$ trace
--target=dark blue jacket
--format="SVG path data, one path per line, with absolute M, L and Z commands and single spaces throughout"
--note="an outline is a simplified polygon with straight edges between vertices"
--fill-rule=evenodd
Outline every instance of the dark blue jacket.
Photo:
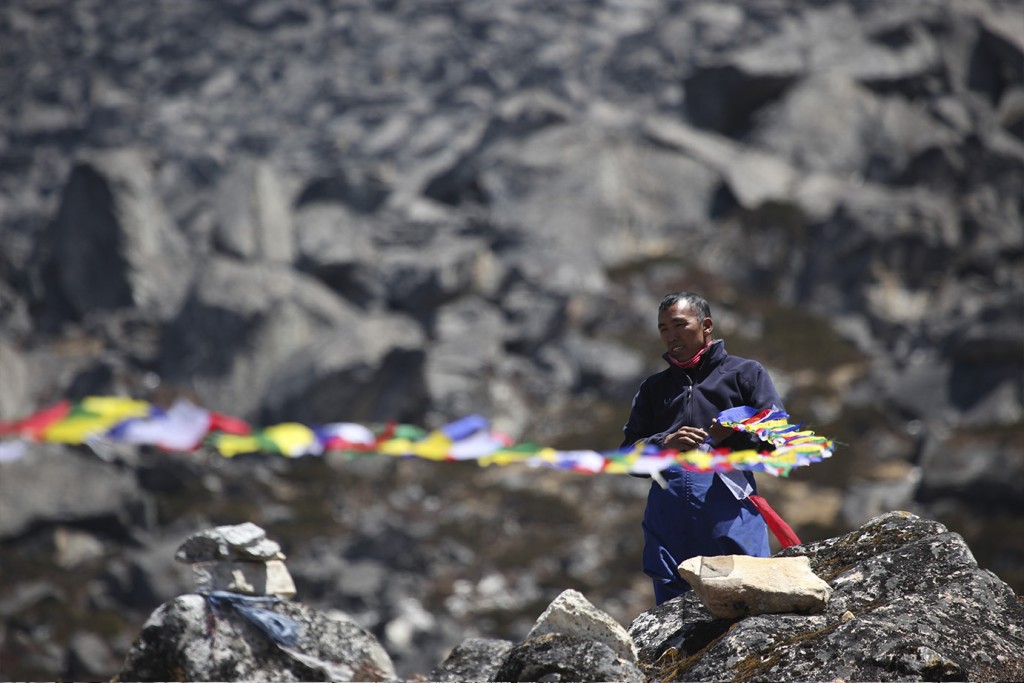
M 643 565 L 645 572 L 654 579 L 656 600 L 658 604 L 689 589 L 677 572 L 678 564 L 690 557 L 735 554 L 768 556 L 769 548 L 764 521 L 750 502 L 738 500 L 714 474 L 686 472 L 678 466 L 661 472 L 669 488 L 652 483 L 643 522 L 645 541 Z M 634 398 L 631 413 L 624 429 L 623 448 L 643 439 L 658 445 L 667 434 L 684 425 L 708 429 L 713 419 L 723 410 L 739 406 L 784 408 L 768 374 L 759 362 L 728 355 L 723 341 L 714 342 L 697 367 L 689 370 L 672 365 L 645 380 Z M 751 445 L 745 436 L 737 434 L 719 445 L 741 448 Z M 746 473 L 747 482 L 754 486 L 753 474 Z
M 750 406 L 758 409 L 774 406 L 783 408 L 782 403 L 768 374 L 759 362 L 727 354 L 723 340 L 716 340 L 695 369 L 687 370 L 670 364 L 668 368 L 647 378 L 641 385 L 633 400 L 632 410 L 624 430 L 623 447 L 631 446 L 642 438 L 661 446 L 663 437 L 684 425 L 708 429 L 713 419 L 725 409 L 740 406 Z

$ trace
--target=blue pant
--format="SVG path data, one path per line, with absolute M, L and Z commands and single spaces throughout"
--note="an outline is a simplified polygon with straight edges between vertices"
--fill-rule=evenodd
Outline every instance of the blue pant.
M 766 557 L 770 554 L 766 524 L 752 504 L 745 500 L 738 500 L 715 474 L 687 472 L 677 467 L 661 472 L 669 486 L 665 490 L 656 482 L 652 482 L 642 525 L 645 539 L 643 558 L 643 571 L 653 579 L 656 604 L 660 604 L 689 590 L 690 586 L 678 573 L 677 566 L 685 560 L 698 555 L 709 556 L 737 554 Z M 746 473 L 747 480 L 753 485 L 753 474 Z

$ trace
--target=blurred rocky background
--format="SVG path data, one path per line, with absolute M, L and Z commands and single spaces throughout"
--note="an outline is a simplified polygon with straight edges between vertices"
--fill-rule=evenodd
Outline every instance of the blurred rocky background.
M 963 535 L 982 566 L 1024 592 L 1024 13 L 1016 0 L 707 0 L 308 0 L 8 0 L 0 15 L 0 419 L 19 418 L 61 398 L 118 393 L 167 404 L 178 395 L 256 423 L 401 420 L 431 427 L 476 411 L 517 438 L 560 447 L 615 448 L 637 383 L 661 366 L 654 316 L 661 294 L 686 287 L 705 293 L 729 351 L 765 362 L 795 419 L 842 442 L 834 458 L 777 481 L 761 477 L 762 492 L 806 541 L 846 532 L 888 509 L 913 510 Z M 316 608 L 341 610 L 380 638 L 402 676 L 429 671 L 468 636 L 521 639 L 542 609 L 564 589 L 573 588 L 625 625 L 654 603 L 638 563 L 645 482 L 631 478 L 405 461 L 112 451 L 29 444 L 0 464 L 0 677 L 11 679 L 110 677 L 151 610 L 188 589 L 190 579 L 170 558 L 184 537 L 212 525 L 256 522 L 283 545 L 300 599 Z

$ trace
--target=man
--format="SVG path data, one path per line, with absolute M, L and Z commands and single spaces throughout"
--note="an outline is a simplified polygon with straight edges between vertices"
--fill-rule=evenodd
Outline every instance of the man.
M 659 305 L 658 327 L 669 367 L 645 379 L 634 398 L 630 415 L 624 429 L 624 448 L 641 441 L 685 452 L 705 444 L 741 448 L 751 446 L 750 438 L 717 424 L 716 416 L 728 407 L 749 406 L 758 409 L 783 406 L 770 377 L 759 362 L 729 355 L 723 342 L 712 338 L 714 326 L 707 300 L 689 291 L 666 295 Z M 755 494 L 753 474 L 749 472 L 732 474 L 729 481 L 712 473 L 694 473 L 675 466 L 661 472 L 665 485 L 652 481 L 642 526 L 645 538 L 643 569 L 653 579 L 656 604 L 660 604 L 691 589 L 676 571 L 679 563 L 691 557 L 737 554 L 765 557 L 770 554 L 765 522 L 752 503 L 733 491 L 742 488 Z

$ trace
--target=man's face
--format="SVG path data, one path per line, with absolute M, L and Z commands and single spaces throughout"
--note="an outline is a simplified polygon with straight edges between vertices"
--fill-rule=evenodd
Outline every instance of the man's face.
M 671 356 L 680 361 L 686 361 L 704 347 L 711 336 L 713 325 L 711 318 L 700 318 L 689 306 L 680 301 L 667 309 L 658 313 L 658 327 L 662 342 Z

